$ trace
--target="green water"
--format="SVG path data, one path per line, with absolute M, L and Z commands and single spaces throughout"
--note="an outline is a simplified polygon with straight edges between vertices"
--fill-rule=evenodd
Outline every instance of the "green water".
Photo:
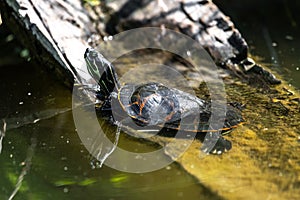
M 120 172 L 104 166 L 102 169 L 94 169 L 93 160 L 85 149 L 77 135 L 72 120 L 72 114 L 68 112 L 47 120 L 43 120 L 35 124 L 7 131 L 5 139 L 3 144 L 4 148 L 0 158 L 1 188 L 0 199 L 7 199 L 14 189 L 19 175 L 24 168 L 23 163 L 25 159 L 32 155 L 31 165 L 27 175 L 25 175 L 22 185 L 18 193 L 14 199 L 121 199 L 149 199 L 158 198 L 181 199 L 185 197 L 196 199 L 207 196 L 212 196 L 191 177 L 181 170 L 177 165 L 173 164 L 163 169 L 153 172 L 145 174 L 133 174 Z M 36 139 L 36 146 L 30 153 L 30 146 L 32 146 L 32 139 Z M 145 146 L 144 149 L 151 150 L 151 146 Z

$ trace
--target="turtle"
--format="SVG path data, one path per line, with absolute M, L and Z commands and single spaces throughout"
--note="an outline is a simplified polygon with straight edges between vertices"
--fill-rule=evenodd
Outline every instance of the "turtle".
M 226 152 L 232 148 L 231 142 L 223 137 L 221 133 L 227 132 L 235 128 L 240 124 L 244 122 L 244 120 L 239 109 L 230 105 L 226 105 L 225 121 L 220 112 L 219 118 L 224 121 L 223 127 L 215 129 L 209 124 L 209 120 L 212 114 L 211 109 L 211 101 L 207 101 L 199 98 L 191 94 L 175 88 L 170 88 L 159 82 L 148 82 L 141 84 L 122 84 L 120 83 L 114 66 L 97 51 L 91 48 L 87 48 L 84 55 L 88 72 L 91 76 L 98 84 L 100 89 L 96 93 L 96 97 L 103 102 L 104 102 L 100 108 L 100 112 L 110 111 L 108 115 L 113 122 L 122 120 L 126 116 L 133 120 L 136 125 L 140 127 L 147 127 L 147 129 L 154 127 L 160 127 L 167 131 L 175 131 L 192 132 L 197 134 L 202 132 L 206 132 L 205 140 L 206 144 L 213 145 L 212 148 L 205 146 L 201 149 L 206 153 L 219 154 Z M 123 112 L 123 115 L 112 117 L 112 105 L 120 107 Z

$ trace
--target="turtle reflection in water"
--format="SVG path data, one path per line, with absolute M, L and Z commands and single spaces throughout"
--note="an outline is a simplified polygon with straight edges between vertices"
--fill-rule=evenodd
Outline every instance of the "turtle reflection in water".
M 122 117 L 116 120 L 111 111 L 112 99 L 117 99 L 118 104 L 122 109 L 124 119 L 129 116 L 138 126 L 147 128 L 158 127 L 164 128 L 164 130 L 181 130 L 185 132 L 206 133 L 205 141 L 214 145 L 209 152 L 205 147 L 204 152 L 209 153 L 220 154 L 231 149 L 231 142 L 225 139 L 221 136 L 220 132 L 227 132 L 244 121 L 238 109 L 227 104 L 226 115 L 223 128 L 214 131 L 209 125 L 209 120 L 211 116 L 211 103 L 192 95 L 174 88 L 169 88 L 160 83 L 154 82 L 139 85 L 127 84 L 121 86 L 113 65 L 108 61 L 98 52 L 93 49 L 87 49 L 84 56 L 87 66 L 88 71 L 92 78 L 97 81 L 100 88 L 96 95 L 98 99 L 105 103 L 99 108 L 100 112 L 107 112 L 112 122 L 121 121 Z M 116 90 L 117 94 L 113 91 Z

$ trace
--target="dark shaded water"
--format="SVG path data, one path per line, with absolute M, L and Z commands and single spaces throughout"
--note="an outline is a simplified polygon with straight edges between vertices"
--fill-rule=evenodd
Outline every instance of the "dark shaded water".
M 256 57 L 259 62 L 265 64 L 282 76 L 289 83 L 299 89 L 300 87 L 300 17 L 299 13 L 300 7 L 300 2 L 296 0 L 276 0 L 272 1 L 268 0 L 263 1 L 257 0 L 247 0 L 243 1 L 233 0 L 215 0 L 214 2 L 220 7 L 223 12 L 230 17 L 246 40 L 250 47 L 250 53 Z
M 71 92 L 62 85 L 48 72 L 31 62 L 27 62 L 18 55 L 23 52 L 21 47 L 15 48 L 19 43 L 3 42 L 10 36 L 3 32 L 4 27 L 0 26 L 1 41 L 0 78 L 1 82 L 0 115 L 8 124 L 8 129 L 3 140 L 3 148 L 0 157 L 0 199 L 8 199 L 18 185 L 18 179 L 22 180 L 22 184 L 14 199 L 150 199 L 219 199 L 217 195 L 211 193 L 209 189 L 205 188 L 192 177 L 183 171 L 178 165 L 174 164 L 157 171 L 145 174 L 131 174 L 117 171 L 104 166 L 100 169 L 95 168 L 95 163 L 83 146 L 76 132 L 71 112 L 67 110 L 71 107 Z M 298 12 L 300 6 L 298 1 L 243 1 L 241 6 L 237 0 L 218 1 L 215 2 L 220 4 L 224 12 L 230 15 L 250 45 L 252 55 L 259 57 L 261 63 L 265 63 L 273 70 L 284 77 L 285 81 L 300 89 L 300 43 L 299 30 L 300 22 Z M 146 144 L 142 146 L 147 152 L 157 147 Z M 35 123 L 31 123 L 36 119 L 40 119 Z

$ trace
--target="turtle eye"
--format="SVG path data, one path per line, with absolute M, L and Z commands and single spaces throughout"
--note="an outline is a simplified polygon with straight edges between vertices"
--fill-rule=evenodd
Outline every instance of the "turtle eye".
M 90 55 L 92 58 L 96 58 L 98 55 L 99 54 L 95 51 L 90 51 Z

